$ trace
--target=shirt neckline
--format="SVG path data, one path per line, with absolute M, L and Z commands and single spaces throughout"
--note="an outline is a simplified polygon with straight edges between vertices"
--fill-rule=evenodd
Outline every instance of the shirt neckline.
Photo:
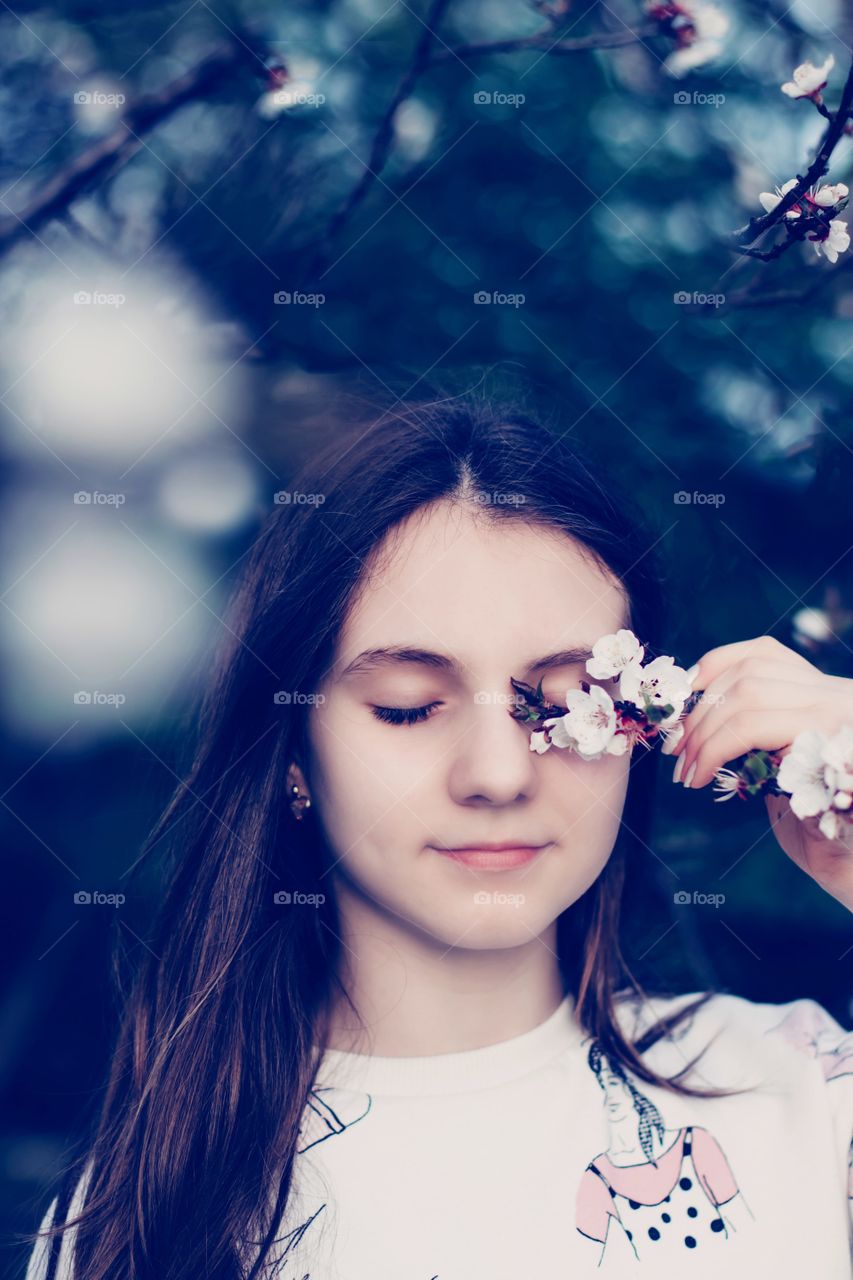
M 335 1049 L 327 1049 L 315 1075 L 314 1089 L 334 1087 L 363 1091 L 372 1095 L 409 1096 L 444 1094 L 477 1090 L 500 1085 L 529 1074 L 569 1049 L 579 1048 L 585 1034 L 575 1019 L 573 995 L 567 994 L 551 1015 L 532 1029 L 503 1041 L 470 1050 L 433 1055 L 393 1057 L 354 1053 Z

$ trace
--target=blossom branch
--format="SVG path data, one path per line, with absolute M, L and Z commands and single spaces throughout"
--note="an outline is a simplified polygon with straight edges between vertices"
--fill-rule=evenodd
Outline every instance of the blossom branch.
M 44 185 L 24 209 L 0 222 L 0 255 L 27 236 L 36 234 L 41 227 L 52 219 L 65 215 L 73 202 L 100 181 L 112 175 L 132 158 L 143 145 L 143 137 L 189 102 L 196 101 L 220 89 L 223 83 L 243 71 L 247 64 L 263 63 L 263 54 L 239 37 L 225 47 L 211 54 L 196 66 L 158 91 L 138 98 L 124 114 L 120 126 L 85 150 Z
M 385 167 L 393 142 L 393 122 L 399 107 L 411 94 L 418 79 L 430 67 L 453 59 L 463 62 L 465 57 L 537 50 L 550 55 L 571 55 L 601 49 L 625 47 L 659 35 L 671 40 L 675 47 L 663 65 L 674 75 L 680 75 L 689 67 L 699 65 L 719 51 L 719 38 L 727 28 L 728 20 L 715 6 L 702 0 L 682 0 L 678 3 L 661 3 L 657 0 L 645 0 L 645 13 L 653 20 L 638 28 L 595 33 L 579 37 L 562 39 L 556 33 L 567 14 L 568 0 L 532 0 L 533 7 L 546 18 L 546 25 L 532 35 L 454 46 L 436 47 L 436 29 L 447 7 L 448 0 L 434 0 L 423 24 L 424 29 L 409 67 L 400 82 L 379 124 L 364 171 L 347 197 L 331 219 L 305 272 L 306 278 L 317 277 L 328 261 L 330 245 L 365 197 L 370 187 Z
M 755 280 L 744 288 L 726 296 L 725 310 L 732 308 L 755 308 L 802 303 L 809 300 L 839 279 L 842 273 L 853 268 L 853 259 L 849 259 L 834 272 L 815 272 L 817 278 L 807 287 L 803 289 L 768 290 L 760 291 L 754 287 Z M 718 317 L 723 309 L 719 308 L 716 313 Z M 758 273 L 758 278 L 763 279 L 763 273 Z
M 807 228 L 798 228 L 797 233 L 793 233 L 788 227 L 789 234 L 787 240 L 781 241 L 770 250 L 764 251 L 749 247 L 737 247 L 736 252 L 742 255 L 758 259 L 765 262 L 776 260 L 796 243 L 802 242 Z
M 610 32 L 600 32 L 574 38 L 556 39 L 551 25 L 529 36 L 465 44 L 438 50 L 433 53 L 432 62 L 439 63 L 452 58 L 463 60 L 468 57 L 519 52 L 527 50 L 539 50 L 553 56 L 570 55 L 600 49 L 616 48 L 638 43 L 659 34 L 659 28 L 653 23 L 639 28 Z
M 646 648 L 630 629 L 625 628 L 596 640 L 585 670 L 596 680 L 618 679 L 618 697 L 614 700 L 603 687 L 581 680 L 579 689 L 570 688 L 565 695 L 565 707 L 548 704 L 543 700 L 541 679 L 536 689 L 512 677 L 515 700 L 509 716 L 532 728 L 529 748 L 540 755 L 553 748 L 570 750 L 584 760 L 597 761 L 607 756 L 628 756 L 638 744 L 648 750 L 661 741 L 663 753 L 670 754 L 684 733 L 684 720 L 705 696 L 705 690 L 691 690 L 700 666 L 685 671 L 667 654 L 644 663 Z M 791 810 L 799 819 L 817 817 L 820 834 L 831 841 L 853 835 L 853 727 L 847 725 L 829 738 L 818 730 L 806 730 L 796 735 L 788 750 L 752 748 L 715 773 L 716 801 L 762 796 L 789 796 Z
M 805 175 L 798 174 L 778 203 L 763 215 L 752 217 L 746 225 L 731 234 L 733 238 L 749 245 L 784 218 L 816 182 L 828 172 L 830 159 L 836 146 L 846 131 L 846 127 L 853 111 L 853 60 L 850 67 L 838 108 L 829 115 L 829 123 L 817 153 Z M 743 244 L 738 249 L 743 252 Z
M 395 117 L 403 102 L 410 97 L 418 80 L 430 64 L 430 55 L 433 43 L 437 36 L 437 30 L 450 0 L 433 0 L 423 23 L 423 29 L 410 62 L 382 116 L 373 139 L 368 160 L 360 177 L 341 206 L 330 220 L 307 273 L 308 278 L 316 276 L 327 262 L 330 244 L 364 199 L 370 187 L 386 166 L 393 142 Z

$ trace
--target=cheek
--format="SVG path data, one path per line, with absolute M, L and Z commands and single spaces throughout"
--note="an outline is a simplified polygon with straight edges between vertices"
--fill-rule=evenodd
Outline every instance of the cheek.
M 554 860 L 549 868 L 555 900 L 567 906 L 591 886 L 606 866 L 618 838 L 629 777 L 629 763 L 624 757 L 614 757 L 596 761 L 584 761 L 574 757 L 560 762 L 559 777 L 547 779 L 547 810 L 555 816 L 554 829 L 559 841 L 559 858 Z
M 558 767 L 548 774 L 546 782 L 549 806 L 558 814 L 565 826 L 571 830 L 581 829 L 586 837 L 597 834 L 601 840 L 614 842 L 619 828 L 630 776 L 630 757 L 606 757 L 597 761 L 585 761 L 574 755 L 554 762 Z
M 399 833 L 408 831 L 410 847 L 414 828 L 424 831 L 422 843 L 429 842 L 435 815 L 435 788 L 443 786 L 444 774 L 436 736 L 424 731 L 425 726 L 387 726 L 362 709 L 330 702 L 316 715 L 308 733 L 314 757 L 314 778 L 318 803 L 328 815 L 328 827 L 345 825 L 350 841 L 368 831 L 377 845 L 396 838 Z
M 405 754 L 389 748 L 387 734 L 374 732 L 370 724 L 354 734 L 352 723 L 332 710 L 325 710 L 308 729 L 312 753 L 312 792 L 317 804 L 317 813 L 334 857 L 340 859 L 350 870 L 378 876 L 393 871 L 402 859 L 416 851 L 413 834 L 417 771 L 413 772 Z

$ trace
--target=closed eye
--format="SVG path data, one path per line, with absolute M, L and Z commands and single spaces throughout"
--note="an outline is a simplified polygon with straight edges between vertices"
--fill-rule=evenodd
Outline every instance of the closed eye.
M 423 707 L 407 708 L 392 708 L 380 706 L 372 706 L 372 714 L 381 721 L 395 725 L 416 723 L 428 719 L 434 709 L 442 704 L 437 701 Z

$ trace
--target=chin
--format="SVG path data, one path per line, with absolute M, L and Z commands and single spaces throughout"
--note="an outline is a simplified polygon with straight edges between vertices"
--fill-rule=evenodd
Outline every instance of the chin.
M 552 909 L 533 909 L 533 904 L 529 902 L 516 906 L 494 901 L 489 903 L 472 903 L 472 910 L 444 915 L 441 920 L 432 918 L 421 927 L 445 946 L 466 950 L 506 949 L 528 944 L 546 930 L 556 918 Z

